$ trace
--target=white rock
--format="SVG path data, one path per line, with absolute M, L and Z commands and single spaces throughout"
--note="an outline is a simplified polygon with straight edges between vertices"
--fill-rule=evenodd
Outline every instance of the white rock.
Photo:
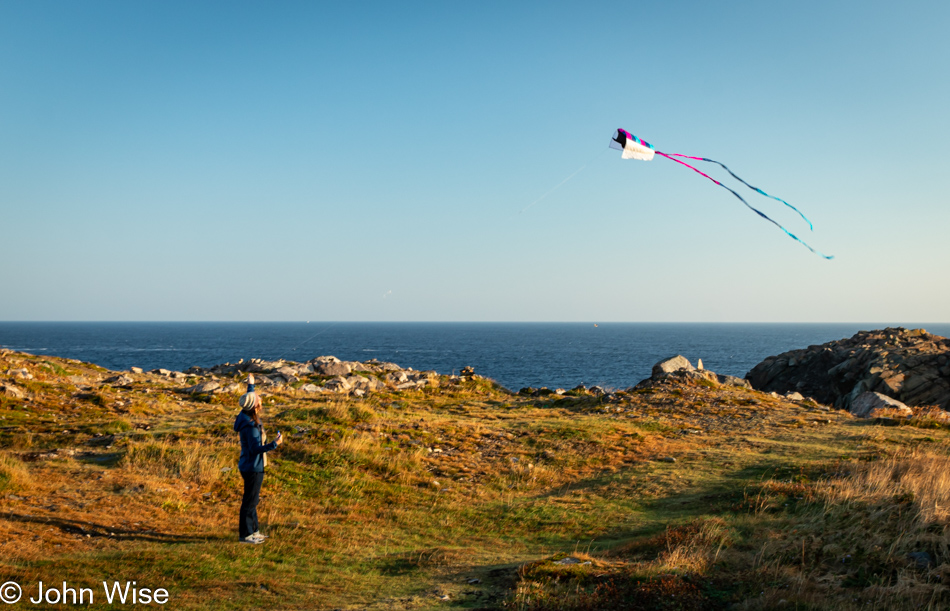
M 896 411 L 899 416 L 910 416 L 913 412 L 908 406 L 897 400 L 882 394 L 874 392 L 864 392 L 856 397 L 851 403 L 850 412 L 857 417 L 866 418 L 871 416 L 872 411 L 882 409 L 884 409 Z

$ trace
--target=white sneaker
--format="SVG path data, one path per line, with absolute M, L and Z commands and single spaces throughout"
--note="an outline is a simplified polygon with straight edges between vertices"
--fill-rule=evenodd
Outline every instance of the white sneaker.
M 269 536 L 263 534 L 258 531 L 249 536 L 252 537 L 257 538 L 262 540 L 265 539 L 269 538 Z
M 252 544 L 256 545 L 257 544 L 262 544 L 265 539 L 256 537 L 254 535 L 250 535 L 244 539 L 240 539 L 240 543 Z

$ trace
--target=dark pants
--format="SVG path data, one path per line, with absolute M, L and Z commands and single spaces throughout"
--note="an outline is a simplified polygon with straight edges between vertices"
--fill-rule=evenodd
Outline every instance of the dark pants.
M 260 492 L 264 474 L 263 472 L 243 472 L 242 470 L 241 474 L 244 480 L 244 491 L 240 510 L 239 525 L 239 537 L 243 539 L 259 530 L 257 508 L 260 498 Z

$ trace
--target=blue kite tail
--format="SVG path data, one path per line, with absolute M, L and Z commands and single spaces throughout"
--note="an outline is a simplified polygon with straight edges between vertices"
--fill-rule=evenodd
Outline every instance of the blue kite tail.
M 728 190 L 753 211 L 759 215 L 759 216 L 775 225 L 790 237 L 800 243 L 812 252 L 828 260 L 835 258 L 829 255 L 826 255 L 815 249 L 788 230 L 783 226 L 759 210 L 753 207 L 734 190 L 718 182 L 719 185 Z
M 767 197 L 781 202 L 799 214 L 808 224 L 810 229 L 814 230 L 812 222 L 799 210 L 794 206 L 779 197 L 773 196 L 750 184 L 737 175 L 723 163 L 707 158 L 703 158 L 679 154 L 670 154 L 668 155 L 714 163 L 722 167 L 733 177 L 751 189 Z
M 834 259 L 833 256 L 826 255 L 815 249 L 792 233 L 783 226 L 759 210 L 750 205 L 745 199 L 734 190 L 689 164 L 673 157 L 673 156 L 692 158 L 686 155 L 668 154 L 656 150 L 656 155 L 660 155 L 689 168 L 730 192 L 750 209 L 764 219 L 775 225 L 790 237 L 800 243 L 814 253 L 828 260 Z

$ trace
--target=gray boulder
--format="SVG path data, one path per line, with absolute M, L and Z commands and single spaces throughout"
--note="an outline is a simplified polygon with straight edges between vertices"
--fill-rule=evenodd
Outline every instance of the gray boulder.
M 194 394 L 205 394 L 214 392 L 221 388 L 221 384 L 216 381 L 209 380 L 185 389 L 185 391 Z
M 342 362 L 336 356 L 320 356 L 316 357 L 309 362 L 315 365 L 332 362 Z
M 850 410 L 853 415 L 857 417 L 864 418 L 872 417 L 875 410 L 884 409 L 897 411 L 900 416 L 909 416 L 913 413 L 911 409 L 903 403 L 887 396 L 876 392 L 864 392 L 852 400 Z
M 317 375 L 332 376 L 347 376 L 351 371 L 351 367 L 346 363 L 341 362 L 337 360 L 337 361 L 318 362 L 313 364 L 314 371 Z
M 112 385 L 113 386 L 127 386 L 133 383 L 135 381 L 130 377 L 123 374 L 110 377 L 104 380 L 103 383 Z
M 346 381 L 351 388 L 362 390 L 365 392 L 377 391 L 385 388 L 385 385 L 378 379 L 374 377 L 367 377 L 356 375 L 352 375 L 346 378 Z
M 296 363 L 289 363 L 275 370 L 286 378 L 290 376 L 299 377 L 305 376 L 313 373 L 314 369 L 311 363 L 300 364 Z
M 408 377 L 406 373 L 402 371 L 387 373 L 385 376 L 386 381 L 393 384 L 400 384 L 404 383 L 408 381 Z
M 273 372 L 274 377 L 278 377 L 288 384 L 293 384 L 300 380 L 297 376 L 297 369 L 295 368 L 284 366 Z
M 255 374 L 255 385 L 261 387 L 265 386 L 278 385 L 283 385 L 283 378 L 270 377 L 266 375 L 260 374 Z
M 652 373 L 651 377 L 658 378 L 678 370 L 683 369 L 690 371 L 696 370 L 686 358 L 681 355 L 676 356 L 666 359 L 655 364 L 652 369 Z
M 285 365 L 276 369 L 272 372 L 280 375 L 284 377 L 285 379 L 296 376 L 297 372 L 296 368 Z
M 734 376 L 719 374 L 721 375 L 717 375 L 718 382 L 723 385 L 735 386 L 752 390 L 752 385 L 747 379 Z
M 411 380 L 404 383 L 399 384 L 395 385 L 395 389 L 400 391 L 405 390 L 409 390 L 422 388 L 427 385 L 427 380 L 421 380 L 415 381 Z
M 350 390 L 351 386 L 347 380 L 341 376 L 338 376 L 329 380 L 324 384 L 325 388 L 334 392 L 347 392 Z

